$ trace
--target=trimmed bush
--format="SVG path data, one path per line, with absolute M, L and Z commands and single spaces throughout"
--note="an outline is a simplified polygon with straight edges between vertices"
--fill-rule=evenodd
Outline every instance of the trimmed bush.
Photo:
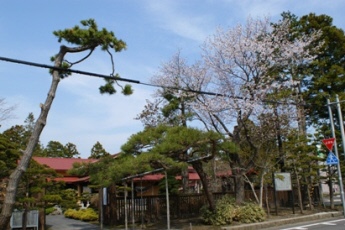
M 48 215 L 54 212 L 55 210 L 55 208 L 54 207 L 50 207 L 45 209 L 45 214 Z
M 217 226 L 230 224 L 235 221 L 243 223 L 247 223 L 260 222 L 266 220 L 266 214 L 264 209 L 253 203 L 245 203 L 241 205 L 237 205 L 232 197 L 228 196 L 224 196 L 216 202 L 216 208 L 215 212 L 211 212 L 205 205 L 201 210 L 202 220 L 207 224 L 213 225 Z
M 94 221 L 98 219 L 98 214 L 93 210 L 94 209 L 89 208 L 85 209 L 79 210 L 80 214 L 79 218 L 81 219 L 79 220 L 86 221 Z
M 73 209 L 69 209 L 64 212 L 65 217 L 67 218 L 76 219 L 84 221 L 94 221 L 98 219 L 98 215 L 93 209 L 89 208 L 85 209 L 83 209 L 77 210 Z
M 244 205 L 239 207 L 238 215 L 237 217 L 239 222 L 244 223 L 249 223 L 260 222 L 265 221 L 267 216 L 266 213 L 263 208 L 262 208 L 256 204 L 252 203 L 245 203 Z
M 79 219 L 77 218 L 78 216 L 78 211 L 74 209 L 68 209 L 64 212 L 64 216 L 68 218 L 75 219 Z

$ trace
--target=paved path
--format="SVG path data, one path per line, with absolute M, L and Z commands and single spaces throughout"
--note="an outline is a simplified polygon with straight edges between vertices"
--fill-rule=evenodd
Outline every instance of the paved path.
M 49 230 L 98 230 L 101 228 L 97 225 L 88 223 L 77 220 L 66 218 L 62 215 L 48 215 L 47 214 L 46 219 L 47 226 Z

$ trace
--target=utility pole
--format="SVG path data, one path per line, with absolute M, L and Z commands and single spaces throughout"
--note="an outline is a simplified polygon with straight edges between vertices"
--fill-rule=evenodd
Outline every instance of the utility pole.
M 335 154 L 338 159 L 337 169 L 338 175 L 338 181 L 340 189 L 342 205 L 343 207 L 343 214 L 345 217 L 344 193 L 342 177 L 341 171 L 340 164 L 339 156 L 336 141 L 335 129 L 334 126 L 333 117 L 330 100 L 328 99 L 327 98 L 327 103 L 329 114 L 331 129 L 332 135 L 335 140 L 334 148 Z M 340 126 L 344 131 L 343 125 L 344 125 L 342 121 L 341 114 L 340 105 L 338 97 L 338 95 L 337 94 L 337 98 L 336 105 L 337 103 L 338 113 L 340 109 L 339 117 L 339 121 L 341 121 Z M 343 148 L 344 150 L 345 146 L 343 131 L 342 133 L 343 144 Z

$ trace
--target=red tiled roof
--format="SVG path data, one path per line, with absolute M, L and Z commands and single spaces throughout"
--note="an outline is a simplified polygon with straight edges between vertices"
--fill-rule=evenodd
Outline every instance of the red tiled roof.
M 200 178 L 198 174 L 196 173 L 189 173 L 189 180 L 200 180 Z M 175 177 L 177 180 L 181 180 L 181 176 L 177 176 Z
M 147 175 L 142 176 L 144 177 L 138 177 L 132 179 L 135 181 L 159 181 L 164 178 L 164 174 L 149 174 Z M 189 180 L 200 180 L 200 178 L 198 174 L 196 173 L 191 173 L 190 171 L 189 176 Z M 177 176 L 175 177 L 177 180 L 181 180 L 181 176 Z
M 97 161 L 98 160 L 92 159 L 72 158 L 60 158 L 42 157 L 33 157 L 34 160 L 38 163 L 42 165 L 45 165 L 55 170 L 64 170 L 66 171 L 73 168 L 73 164 L 78 162 L 79 163 L 89 163 Z
M 150 175 L 145 175 L 142 177 L 137 177 L 132 180 L 136 181 L 158 181 L 162 179 L 163 177 L 164 179 L 164 174 L 148 174 Z
M 66 183 L 71 183 L 69 184 L 79 182 L 85 182 L 89 181 L 89 178 L 91 177 L 87 176 L 85 177 L 80 178 L 78 177 L 71 177 L 55 178 L 52 180 L 57 181 L 64 181 Z

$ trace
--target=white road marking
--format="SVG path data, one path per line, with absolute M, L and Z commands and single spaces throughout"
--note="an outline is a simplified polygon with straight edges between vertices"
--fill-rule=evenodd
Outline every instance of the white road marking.
M 344 221 L 345 219 L 340 219 L 336 220 L 324 222 L 321 222 L 313 224 L 301 226 L 284 229 L 280 229 L 283 230 L 308 230 L 309 227 L 320 225 L 328 225 L 332 226 L 337 225 L 336 222 Z
M 324 222 L 319 224 L 325 225 L 329 225 L 333 226 L 334 225 L 338 225 L 335 223 L 328 222 Z

